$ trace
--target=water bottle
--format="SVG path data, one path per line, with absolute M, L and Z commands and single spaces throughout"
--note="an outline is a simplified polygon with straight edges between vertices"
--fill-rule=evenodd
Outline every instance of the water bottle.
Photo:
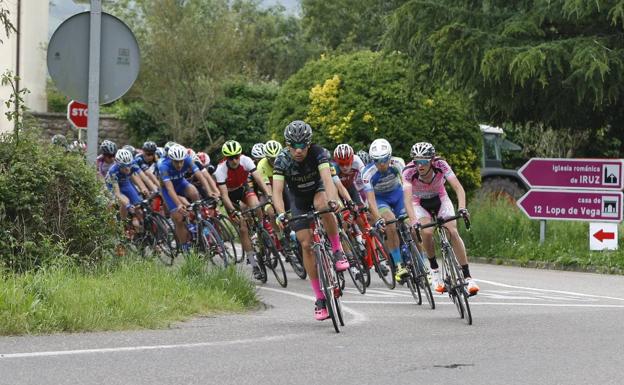
M 190 233 L 195 234 L 197 231 L 196 225 L 193 223 L 189 223 L 187 227 L 188 227 L 189 232 L 192 232 Z
M 404 261 L 408 260 L 407 256 L 409 255 L 409 251 L 407 246 L 406 244 L 402 244 L 401 247 L 401 254 L 403 258 Z
M 290 233 L 290 239 L 293 243 L 294 242 L 297 240 L 295 231 L 291 230 Z

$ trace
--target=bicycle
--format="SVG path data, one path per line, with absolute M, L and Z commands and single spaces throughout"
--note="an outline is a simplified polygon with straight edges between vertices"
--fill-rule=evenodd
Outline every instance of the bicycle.
M 290 263 L 293 270 L 298 277 L 305 280 L 307 276 L 307 273 L 303 264 L 303 260 L 301 246 L 297 240 L 296 236 L 292 237 L 290 228 L 287 224 L 281 233 L 281 238 L 278 237 L 277 234 L 273 233 L 275 242 L 279 251 L 285 256 L 286 262 Z M 265 223 L 265 229 L 269 224 L 270 223 Z
M 364 224 L 362 231 L 362 236 L 365 244 L 366 252 L 363 265 L 368 269 L 374 266 L 376 271 L 380 278 L 389 289 L 394 289 L 396 285 L 396 280 L 394 276 L 396 268 L 393 260 L 390 256 L 390 252 L 388 251 L 378 230 L 369 224 L 367 216 L 368 208 L 364 207 L 357 211 L 360 218 Z M 370 286 L 370 273 L 368 273 L 367 286 Z
M 351 238 L 344 229 L 345 222 L 352 226 L 352 224 L 345 220 L 342 215 L 336 215 L 338 223 L 339 235 L 343 250 L 350 265 L 348 272 L 355 286 L 361 294 L 365 294 L 367 285 L 363 266 L 361 261 L 362 259 L 361 252 L 357 246 L 354 246 L 354 243 Z M 342 285 L 341 289 L 344 289 L 344 272 L 337 272 Z M 351 212 L 350 208 L 346 207 L 340 210 L 339 214 L 346 212 Z M 370 273 L 368 273 L 368 274 L 370 278 Z
M 125 232 L 133 235 L 128 238 L 139 250 L 143 257 L 147 257 L 156 252 L 160 261 L 170 267 L 179 252 L 179 248 L 175 238 L 174 232 L 168 220 L 161 214 L 153 210 L 152 203 L 160 194 L 156 193 L 139 202 L 134 208 L 134 212 L 130 211 L 128 215 L 130 226 Z M 142 229 L 137 233 L 131 223 L 131 218 L 137 215 L 137 210 L 142 213 Z
M 206 259 L 210 261 L 213 265 L 225 268 L 230 264 L 230 258 L 223 241 L 211 222 L 202 218 L 202 209 L 206 203 L 212 201 L 212 199 L 200 200 L 194 202 L 187 206 L 187 210 L 192 214 L 185 217 L 185 222 L 192 237 L 192 242 L 198 251 L 203 251 Z
M 421 290 L 423 291 L 431 309 L 435 309 L 435 301 L 432 293 L 428 276 L 429 273 L 422 255 L 419 251 L 408 227 L 404 222 L 408 219 L 408 215 L 402 215 L 397 218 L 386 222 L 387 225 L 397 223 L 397 231 L 399 238 L 400 249 L 402 258 L 408 271 L 408 277 L 403 277 L 403 282 L 406 282 L 418 306 L 422 304 L 422 295 Z
M 461 318 L 465 320 L 468 325 L 472 325 L 472 316 L 468 299 L 470 296 L 466 289 L 467 284 L 460 266 L 454 251 L 448 239 L 444 224 L 463 217 L 466 228 L 470 230 L 470 222 L 468 217 L 461 214 L 446 218 L 440 218 L 433 213 L 432 222 L 425 225 L 416 224 L 415 229 L 418 240 L 422 243 L 421 230 L 427 228 L 434 227 L 434 232 L 435 236 L 438 240 L 443 259 L 442 270 L 442 275 L 446 290 L 449 296 L 455 305 Z
M 202 217 L 210 222 L 219 236 L 223 241 L 226 253 L 228 254 L 228 258 L 231 263 L 235 264 L 242 261 L 243 253 L 237 251 L 236 243 L 240 238 L 237 229 L 228 217 L 220 213 L 217 207 L 220 199 L 208 199 L 205 205 L 202 209 Z
M 345 326 L 344 322 L 340 300 L 342 293 L 337 273 L 336 273 L 329 243 L 325 236 L 321 222 L 321 215 L 335 211 L 330 208 L 319 211 L 315 211 L 289 218 L 289 221 L 304 220 L 312 220 L 310 227 L 313 233 L 313 238 L 312 249 L 315 256 L 318 275 L 321 283 L 322 289 L 326 299 L 327 309 L 336 333 L 340 333 L 340 326 Z
M 256 256 L 258 266 L 262 274 L 261 283 L 267 283 L 267 267 L 272 271 L 279 284 L 283 287 L 287 287 L 287 277 L 283 262 L 274 242 L 274 235 L 271 235 L 264 224 L 264 219 L 260 220 L 259 215 L 252 215 L 256 210 L 261 209 L 265 206 L 272 203 L 268 201 L 247 209 L 240 214 L 252 219 L 246 221 L 252 242 L 252 246 L 257 252 Z

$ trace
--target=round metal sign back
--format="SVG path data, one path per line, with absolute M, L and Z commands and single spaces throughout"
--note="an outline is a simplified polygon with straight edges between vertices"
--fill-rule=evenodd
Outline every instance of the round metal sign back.
M 47 54 L 48 71 L 59 90 L 71 99 L 88 104 L 90 12 L 84 12 L 75 15 L 64 21 L 55 31 L 49 43 Z M 100 105 L 110 103 L 124 95 L 130 88 L 138 76 L 140 61 L 140 56 L 138 44 L 131 30 L 119 19 L 103 11 L 101 21 L 100 81 L 99 92 Z

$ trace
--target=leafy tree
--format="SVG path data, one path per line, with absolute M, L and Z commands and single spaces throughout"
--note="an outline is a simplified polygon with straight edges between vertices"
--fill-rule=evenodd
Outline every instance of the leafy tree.
M 17 32 L 15 26 L 11 23 L 10 18 L 10 14 L 9 10 L 4 7 L 5 0 L 0 0 L 0 25 L 4 30 L 5 36 L 9 37 L 12 32 Z M 0 45 L 4 42 L 0 37 Z
M 362 49 L 368 49 L 375 50 L 379 48 L 382 36 L 386 28 L 385 17 L 406 0 L 302 0 L 301 3 L 303 16 L 302 20 L 308 39 L 319 44 L 326 49 L 332 50 L 351 51 Z
M 410 0 L 391 15 L 385 39 L 385 48 L 406 52 L 416 65 L 429 65 L 431 77 L 447 79 L 452 86 L 476 93 L 476 100 L 484 118 L 499 123 L 507 121 L 515 123 L 538 122 L 555 128 L 594 129 L 611 126 L 617 127 L 614 134 L 624 135 L 622 94 L 624 90 L 624 0 L 540 0 L 524 1 Z
M 410 87 L 408 80 L 412 69 L 404 55 L 397 53 L 385 56 L 368 51 L 327 57 L 308 63 L 285 83 L 280 90 L 269 119 L 269 132 L 274 139 L 283 140 L 283 128 L 292 120 L 303 119 L 309 122 L 314 130 L 313 140 L 332 149 L 339 143 L 349 143 L 356 149 L 367 148 L 375 138 L 384 137 L 390 141 L 395 155 L 408 158 L 411 146 L 417 141 L 430 141 L 449 161 L 468 190 L 478 187 L 480 180 L 479 168 L 481 149 L 481 135 L 471 112 L 469 99 L 461 93 L 452 93 L 441 87 L 436 91 L 426 92 Z

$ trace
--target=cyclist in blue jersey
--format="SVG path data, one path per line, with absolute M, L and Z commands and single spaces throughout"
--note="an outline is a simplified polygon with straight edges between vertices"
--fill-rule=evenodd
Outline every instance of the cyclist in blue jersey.
M 148 189 L 139 176 L 142 172 L 138 166 L 134 164 L 132 155 L 128 150 L 121 149 L 116 152 L 115 159 L 115 163 L 110 168 L 106 176 L 107 183 L 111 187 L 120 209 L 120 214 L 122 219 L 126 218 L 129 211 L 133 211 L 133 206 L 141 202 L 141 198 L 135 186 L 138 186 L 140 192 L 145 196 L 149 194 Z M 133 220 L 133 224 L 138 231 L 141 218 L 135 217 Z
M 171 217 L 174 222 L 177 239 L 182 245 L 183 249 L 188 250 L 190 246 L 188 243 L 189 239 L 189 235 L 184 222 L 184 217 L 187 213 L 186 207 L 181 197 L 186 197 L 192 201 L 200 200 L 200 195 L 196 188 L 186 180 L 185 175 L 186 171 L 190 169 L 195 177 L 199 180 L 205 190 L 210 191 L 208 183 L 191 158 L 187 154 L 187 150 L 181 145 L 176 144 L 171 146 L 168 150 L 167 156 L 158 163 L 159 176 L 163 184 L 162 194 Z
M 362 177 L 368 201 L 370 212 L 377 228 L 385 227 L 385 221 L 389 221 L 407 213 L 412 224 L 416 224 L 417 220 L 411 202 L 411 194 L 404 193 L 403 188 L 402 172 L 405 165 L 403 160 L 392 156 L 392 149 L 390 143 L 384 139 L 376 139 L 370 146 L 369 154 L 373 161 L 365 169 Z M 403 265 L 399 245 L 399 241 L 395 224 L 387 226 L 386 232 L 387 236 L 387 245 L 396 266 L 396 279 L 400 282 L 402 277 L 409 272 Z
M 152 182 L 153 184 L 157 185 L 159 184 L 158 179 L 154 173 L 154 169 L 156 168 L 156 156 L 157 146 L 155 142 L 151 141 L 146 141 L 142 147 L 142 153 L 135 156 L 135 162 Z

